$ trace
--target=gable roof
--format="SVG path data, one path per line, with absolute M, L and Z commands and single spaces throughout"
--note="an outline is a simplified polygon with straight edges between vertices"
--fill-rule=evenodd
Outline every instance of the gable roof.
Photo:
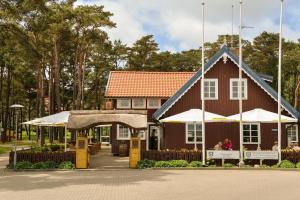
M 164 114 L 183 96 L 195 83 L 201 79 L 202 75 L 202 70 L 200 70 L 189 80 L 170 98 L 163 104 L 161 108 L 156 111 L 153 115 L 154 120 L 159 120 L 160 117 Z M 247 65 L 244 63 L 242 63 L 242 69 L 244 73 L 245 73 L 257 84 L 268 94 L 277 102 L 278 96 L 277 92 L 269 85 L 256 73 Z M 226 45 L 223 45 L 223 46 L 208 62 L 204 67 L 204 73 L 207 73 L 223 56 L 227 56 L 228 57 L 238 66 L 239 58 L 232 52 L 229 49 Z M 300 113 L 294 108 L 284 99 L 281 96 L 282 106 L 290 115 L 291 115 L 296 118 L 300 118 Z
M 109 98 L 126 97 L 152 97 L 169 98 L 187 81 L 196 73 L 194 72 L 148 72 L 126 71 L 111 71 L 109 77 L 105 94 L 105 96 Z

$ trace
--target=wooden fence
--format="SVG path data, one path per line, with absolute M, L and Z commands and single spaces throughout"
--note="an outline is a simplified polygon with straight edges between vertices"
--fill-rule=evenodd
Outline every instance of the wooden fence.
M 201 151 L 185 150 L 186 151 L 178 150 L 163 150 L 161 151 L 146 151 L 142 152 L 142 159 L 146 159 L 160 161 L 177 160 L 181 160 L 194 161 L 199 160 L 197 161 L 202 161 L 202 155 Z M 296 163 L 300 162 L 300 151 L 282 151 L 282 160 L 288 160 L 296 164 Z M 253 163 L 259 163 L 257 160 L 257 162 L 253 160 Z M 276 161 L 274 161 L 275 165 Z
M 92 144 L 88 146 L 90 155 L 94 155 L 98 153 L 101 149 L 101 143 L 96 143 Z
M 201 151 L 196 151 L 188 150 L 184 151 L 174 150 L 165 150 L 161 151 L 146 151 L 142 152 L 142 159 L 146 159 L 159 161 L 178 160 L 186 160 L 189 162 L 198 160 L 201 161 L 202 159 L 202 155 Z
M 49 161 L 53 161 L 57 163 L 60 163 L 66 161 L 70 161 L 75 164 L 76 160 L 76 155 L 75 151 L 61 152 L 31 152 L 27 150 L 28 151 L 17 151 L 17 162 L 28 161 L 32 163 L 42 162 Z M 12 164 L 14 159 L 14 153 L 12 150 L 9 155 L 9 164 Z

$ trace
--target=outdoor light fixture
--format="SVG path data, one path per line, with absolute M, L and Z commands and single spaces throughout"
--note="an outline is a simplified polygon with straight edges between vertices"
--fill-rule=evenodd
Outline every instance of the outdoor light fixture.
M 14 159 L 13 163 L 14 169 L 16 168 L 17 154 L 16 155 L 17 145 L 17 139 L 18 123 L 18 109 L 20 109 L 24 108 L 24 106 L 19 104 L 13 104 L 15 105 L 11 105 L 10 108 L 14 109 L 16 118 L 15 131 L 16 136 L 14 142 Z

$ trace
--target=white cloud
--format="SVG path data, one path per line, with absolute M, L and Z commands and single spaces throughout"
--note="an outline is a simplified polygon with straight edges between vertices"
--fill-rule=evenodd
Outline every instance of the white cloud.
M 120 39 L 124 42 L 130 45 L 144 34 L 153 34 L 157 37 L 164 38 L 160 42 L 160 47 L 164 50 L 169 50 L 165 48 L 170 47 L 169 51 L 174 51 L 175 46 L 178 50 L 183 50 L 200 47 L 202 33 L 201 26 L 201 5 L 202 1 L 196 0 L 97 0 L 81 0 L 78 4 L 86 3 L 104 5 L 105 9 L 114 13 L 113 19 L 117 24 L 117 28 L 108 32 L 112 39 Z M 270 0 L 244 0 L 244 24 L 256 27 L 253 29 L 246 29 L 244 32 L 244 38 L 251 39 L 263 31 L 279 32 L 278 22 L 280 1 Z M 239 32 L 237 30 L 239 19 L 239 0 L 205 0 L 205 35 L 207 41 L 214 41 L 219 34 L 231 34 L 231 5 L 234 5 L 234 17 L 235 33 Z M 300 26 L 297 27 L 295 22 L 300 22 L 300 2 L 297 0 L 285 0 L 285 9 L 286 23 L 284 27 L 284 36 L 289 39 L 295 40 L 300 37 Z

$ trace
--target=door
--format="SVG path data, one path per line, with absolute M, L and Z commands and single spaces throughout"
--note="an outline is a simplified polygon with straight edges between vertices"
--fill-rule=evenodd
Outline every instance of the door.
M 103 144 L 110 144 L 110 139 L 111 129 L 111 125 L 101 125 L 100 128 L 100 142 Z
M 160 138 L 159 138 L 160 136 L 159 127 L 155 126 L 151 126 L 150 124 L 149 133 L 149 139 L 148 137 L 149 143 L 149 150 L 157 150 L 161 149 L 159 148 L 160 144 Z

